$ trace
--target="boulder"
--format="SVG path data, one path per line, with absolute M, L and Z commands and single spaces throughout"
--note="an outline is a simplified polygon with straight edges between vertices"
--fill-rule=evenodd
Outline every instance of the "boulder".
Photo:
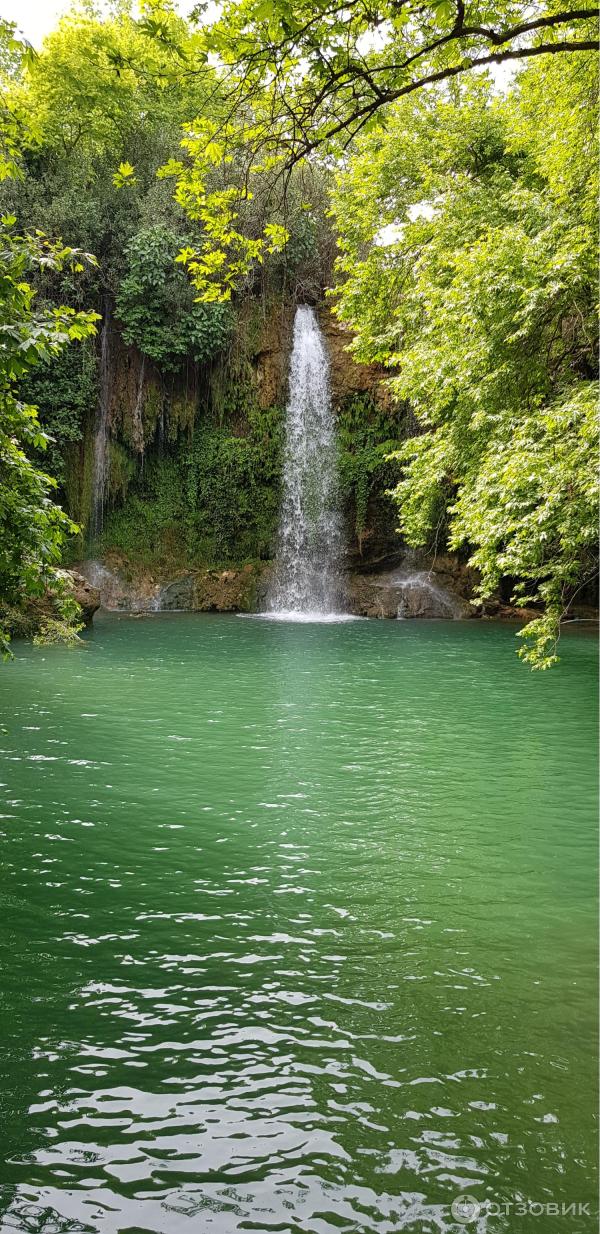
M 75 570 L 69 570 L 64 572 L 71 587 L 74 598 L 80 606 L 82 611 L 81 619 L 87 627 L 92 623 L 93 615 L 100 607 L 101 601 L 100 592 L 81 574 Z
M 442 581 L 432 570 L 409 570 L 400 568 L 392 571 L 351 576 L 349 588 L 350 608 L 357 615 L 386 618 L 466 619 L 476 616 L 475 610 L 446 580 Z

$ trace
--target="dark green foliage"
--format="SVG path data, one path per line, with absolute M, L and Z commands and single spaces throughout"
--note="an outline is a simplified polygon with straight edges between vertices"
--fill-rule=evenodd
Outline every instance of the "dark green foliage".
M 56 482 L 40 469 L 33 457 L 46 446 L 48 440 L 40 425 L 35 406 L 23 402 L 18 396 L 18 384 L 39 364 L 60 353 L 72 341 L 82 341 L 94 332 L 96 314 L 76 313 L 66 306 L 38 309 L 33 288 L 26 280 L 35 270 L 54 268 L 57 272 L 68 266 L 80 270 L 86 257 L 69 248 L 49 244 L 44 236 L 18 236 L 12 232 L 14 217 L 3 217 L 0 240 L 0 279 L 2 295 L 2 347 L 0 351 L 0 598 L 3 606 L 17 607 L 29 596 L 40 596 L 48 589 L 64 600 L 62 607 L 67 620 L 73 616 L 73 606 L 67 596 L 57 568 L 66 535 L 77 529 L 52 498 Z M 6 634 L 0 617 L 0 653 L 8 653 Z
M 185 564 L 212 563 L 238 563 L 271 555 L 277 523 L 281 464 L 282 414 L 277 408 L 265 412 L 249 407 L 244 435 L 233 435 L 230 423 L 219 425 L 209 418 L 198 422 L 190 441 L 181 440 L 166 453 L 148 459 L 136 482 L 131 485 L 124 506 L 108 515 L 100 549 L 117 549 L 139 561 L 175 568 Z
M 362 540 L 366 528 L 369 505 L 375 501 L 385 506 L 379 515 L 392 528 L 394 523 L 392 507 L 386 492 L 398 480 L 398 467 L 389 457 L 405 436 L 405 408 L 396 404 L 388 410 L 379 406 L 367 395 L 356 395 L 349 399 L 338 415 L 338 436 L 340 448 L 340 477 L 343 495 L 350 506 L 358 548 L 362 551 Z
M 49 440 L 44 456 L 44 467 L 62 487 L 66 478 L 65 451 L 83 438 L 86 416 L 94 411 L 97 399 L 97 359 L 94 345 L 89 342 L 78 346 L 71 344 L 60 353 L 40 363 L 21 385 L 21 393 L 26 400 L 37 407 L 40 423 Z
M 150 451 L 136 477 L 131 476 L 134 464 L 121 446 L 112 447 L 116 457 L 111 462 L 117 506 L 107 517 L 99 551 L 118 550 L 135 560 L 164 569 L 193 564 L 240 564 L 249 560 L 267 559 L 273 554 L 279 513 L 283 416 L 280 408 L 258 409 L 247 387 L 230 376 L 220 394 L 218 414 L 198 417 L 191 438 L 182 437 L 164 447 L 163 452 Z M 350 525 L 354 526 L 359 552 L 368 521 L 377 521 L 379 534 L 393 539 L 396 513 L 386 491 L 397 481 L 397 465 L 388 458 L 404 436 L 404 412 L 402 408 L 382 409 L 367 394 L 351 397 L 338 413 L 341 487 Z M 126 465 L 128 473 L 121 488 L 116 476 Z
M 211 360 L 224 348 L 230 339 L 233 323 L 233 315 L 228 305 L 196 303 L 192 287 L 181 265 L 175 264 L 175 259 L 186 240 L 163 225 L 139 230 L 127 248 L 127 270 L 121 281 L 116 300 L 116 313 L 123 325 L 123 338 L 153 360 L 165 371 L 179 369 L 188 357 L 200 363 Z

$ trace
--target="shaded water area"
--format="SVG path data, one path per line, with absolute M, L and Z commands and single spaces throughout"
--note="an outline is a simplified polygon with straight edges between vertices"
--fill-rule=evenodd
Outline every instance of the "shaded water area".
M 451 1216 L 452 1199 L 465 1190 L 482 1202 L 589 1203 L 595 1209 L 595 642 L 584 636 L 565 637 L 558 670 L 534 676 L 516 661 L 513 630 L 475 622 L 370 622 L 306 625 L 188 614 L 140 619 L 105 617 L 79 649 L 16 647 L 17 661 L 2 670 L 3 1045 L 2 1196 L 0 1230 L 235 1234 L 239 1231 L 377 1234 L 470 1230 L 577 1234 L 596 1228 L 595 1218 L 488 1217 L 462 1227 Z

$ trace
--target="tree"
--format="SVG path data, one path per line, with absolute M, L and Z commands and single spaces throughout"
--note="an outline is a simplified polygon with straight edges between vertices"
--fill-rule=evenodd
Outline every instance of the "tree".
M 218 68 L 221 105 L 215 116 L 198 116 L 183 139 L 184 157 L 167 162 L 165 173 L 177 177 L 177 198 L 188 212 L 202 221 L 208 236 L 199 253 L 187 252 L 188 268 L 202 298 L 212 299 L 231 294 L 231 288 L 266 249 L 282 247 L 286 234 L 265 229 L 261 235 L 249 238 L 235 224 L 261 174 L 267 179 L 270 198 L 280 210 L 292 169 L 316 151 L 324 159 L 340 158 L 359 133 L 385 123 L 389 107 L 397 101 L 488 66 L 563 53 L 588 52 L 597 48 L 596 9 L 592 3 L 574 6 L 542 5 L 535 11 L 515 0 L 394 0 L 274 0 L 227 0 L 216 22 L 204 22 L 204 6 L 198 6 L 197 17 L 204 23 L 187 52 L 180 48 L 182 79 L 203 77 Z M 214 191 L 209 183 L 218 168 L 226 180 Z
M 223 59 L 230 83 L 233 109 L 258 111 L 265 145 L 282 153 L 287 166 L 340 135 L 345 146 L 386 106 L 429 85 L 452 79 L 476 68 L 558 52 L 595 49 L 597 9 L 592 4 L 542 5 L 535 11 L 513 0 L 469 0 L 380 0 L 375 4 L 359 0 L 244 0 L 228 0 L 219 19 L 205 34 L 205 47 Z M 258 97 L 265 90 L 265 103 Z
M 554 663 L 560 622 L 576 593 L 597 572 L 597 481 L 593 448 L 597 432 L 593 381 L 597 370 L 596 299 L 597 176 L 594 138 L 595 60 L 564 56 L 560 62 L 543 61 L 525 71 L 508 101 L 492 97 L 483 82 L 457 89 L 452 99 L 430 97 L 397 106 L 386 134 L 364 136 L 347 170 L 339 175 L 333 206 L 341 238 L 339 314 L 358 331 L 355 349 L 360 358 L 389 364 L 397 397 L 410 399 L 421 429 L 399 452 L 405 475 L 395 491 L 401 528 L 409 543 L 468 547 L 481 578 L 480 597 L 490 596 L 502 578 L 512 578 L 517 604 L 543 604 L 543 615 L 526 626 L 521 654 L 537 668 Z
M 183 212 L 175 207 L 164 187 L 156 184 L 156 171 L 180 141 L 183 123 L 203 108 L 215 76 L 182 78 L 182 52 L 191 36 L 185 23 L 171 12 L 168 23 L 168 40 L 144 20 L 136 20 L 121 5 L 113 17 L 105 20 L 91 3 L 62 19 L 36 56 L 26 58 L 18 75 L 4 76 L 4 108 L 19 126 L 19 178 L 4 188 L 3 203 L 33 226 L 55 236 L 68 234 L 69 242 L 95 252 L 100 266 L 80 282 L 78 295 L 86 295 L 101 280 L 103 290 L 114 290 L 123 268 L 122 249 L 140 225 L 147 196 L 152 197 L 152 214 L 167 212 L 185 222 Z
M 0 236 L 0 594 L 4 605 L 18 606 L 29 596 L 42 594 L 47 589 L 53 590 L 66 616 L 73 615 L 57 568 L 66 536 L 77 529 L 51 497 L 55 482 L 32 462 L 31 453 L 45 447 L 48 437 L 42 432 L 35 407 L 22 403 L 17 394 L 17 384 L 38 362 L 58 353 L 72 340 L 82 340 L 94 331 L 95 313 L 78 312 L 68 307 L 37 310 L 34 290 L 26 280 L 34 269 L 80 268 L 92 259 L 71 249 L 50 244 L 43 235 L 21 236 L 13 235 L 14 216 L 3 217 Z M 0 629 L 0 652 L 8 654 L 7 634 Z
M 142 353 L 157 362 L 163 371 L 178 370 L 190 357 L 197 362 L 206 362 L 220 352 L 230 340 L 233 320 L 229 305 L 196 303 L 190 283 L 176 257 L 186 241 L 163 225 L 140 230 L 127 248 L 127 270 L 120 284 L 116 304 L 116 312 L 123 325 L 123 338 L 127 343 L 136 345 Z

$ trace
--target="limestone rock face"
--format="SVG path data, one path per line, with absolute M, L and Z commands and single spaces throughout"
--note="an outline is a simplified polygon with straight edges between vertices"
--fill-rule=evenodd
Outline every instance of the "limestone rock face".
M 139 614 L 162 611 L 219 611 L 223 612 L 252 611 L 256 606 L 256 590 L 262 567 L 250 565 L 234 569 L 200 569 L 183 572 L 173 577 L 164 576 L 159 578 L 147 570 L 133 567 L 123 559 L 115 561 L 110 558 L 106 562 L 98 560 L 82 561 L 78 567 L 82 581 L 98 598 L 97 608 L 100 603 L 105 610 Z
M 160 606 L 159 601 L 160 585 L 148 571 L 128 571 L 125 563 L 109 564 L 96 559 L 79 562 L 77 568 L 79 573 L 98 594 L 102 608 L 111 611 L 141 612 L 158 610 Z
M 318 311 L 319 325 L 326 339 L 331 369 L 332 398 L 334 406 L 353 394 L 368 393 L 380 405 L 387 406 L 390 401 L 389 391 L 383 380 L 391 375 L 383 366 L 359 364 L 347 349 L 353 337 L 352 332 L 342 325 L 326 307 Z M 274 309 L 267 315 L 255 344 L 253 363 L 259 403 L 264 408 L 285 402 L 287 398 L 287 381 L 295 305 Z
M 476 612 L 466 599 L 459 594 L 447 578 L 442 582 L 440 576 L 431 571 L 421 570 L 417 571 L 400 568 L 378 574 L 352 575 L 350 579 L 350 608 L 357 615 L 385 618 L 420 618 L 453 620 L 474 617 Z
M 257 573 L 257 569 L 250 564 L 240 569 L 210 570 L 197 571 L 180 577 L 163 585 L 160 594 L 160 610 L 185 609 L 195 611 L 246 612 L 254 610 Z
M 279 311 L 272 311 L 265 320 L 256 343 L 252 362 L 255 378 L 258 402 L 262 409 L 277 405 L 283 405 L 287 396 L 287 373 L 293 322 L 293 315 L 289 309 L 283 308 Z
M 389 406 L 391 402 L 391 396 L 385 381 L 390 378 L 390 371 L 381 365 L 368 365 L 359 363 L 347 349 L 353 338 L 353 333 L 333 316 L 329 310 L 325 309 L 318 312 L 319 324 L 326 339 L 330 361 L 332 394 L 334 404 L 354 394 L 369 394 L 378 405 Z

